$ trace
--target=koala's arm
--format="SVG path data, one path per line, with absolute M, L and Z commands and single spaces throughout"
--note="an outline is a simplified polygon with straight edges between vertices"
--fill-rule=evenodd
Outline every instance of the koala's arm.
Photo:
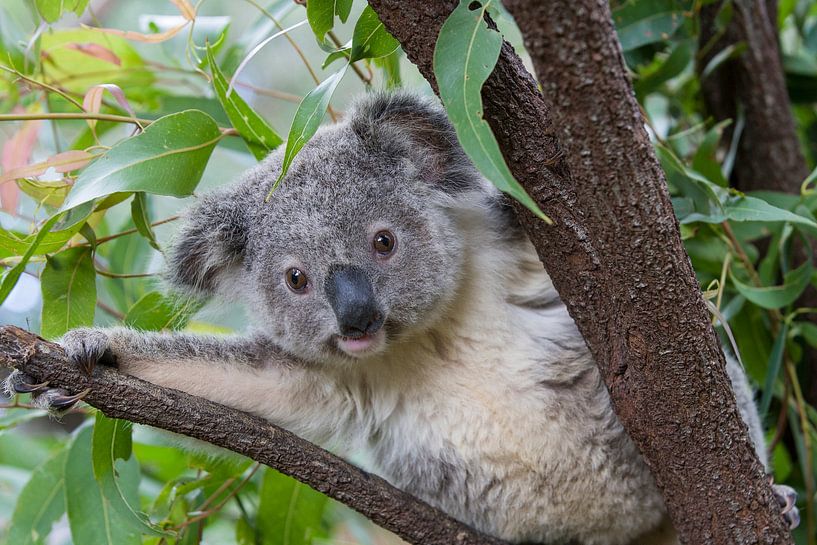
M 284 354 L 269 340 L 263 337 L 219 337 L 180 333 L 143 332 L 125 328 L 84 328 L 71 331 L 60 340 L 68 356 L 79 365 L 100 364 L 113 366 L 126 373 L 161 386 L 173 388 L 257 415 L 314 441 L 322 441 L 337 425 L 332 419 L 339 417 L 341 400 L 318 370 L 299 363 Z

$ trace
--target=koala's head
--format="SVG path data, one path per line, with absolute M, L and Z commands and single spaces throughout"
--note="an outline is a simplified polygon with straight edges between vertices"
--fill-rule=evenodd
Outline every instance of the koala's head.
M 311 361 L 349 360 L 383 352 L 391 338 L 423 331 L 439 319 L 457 291 L 465 246 L 460 219 L 464 209 L 478 207 L 475 196 L 486 194 L 485 184 L 467 160 L 442 109 L 428 101 L 406 94 L 378 94 L 362 99 L 343 122 L 321 130 L 298 154 L 281 184 L 266 203 L 265 199 L 280 171 L 283 151 L 277 150 L 230 189 L 204 196 L 190 211 L 168 257 L 168 278 L 174 288 L 202 296 L 243 292 L 253 318 L 288 352 Z

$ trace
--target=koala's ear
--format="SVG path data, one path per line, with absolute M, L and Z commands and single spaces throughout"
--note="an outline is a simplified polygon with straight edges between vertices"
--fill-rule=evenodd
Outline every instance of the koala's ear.
M 241 265 L 246 249 L 248 221 L 246 217 L 246 207 L 241 205 L 241 200 L 237 192 L 220 191 L 203 196 L 197 204 L 187 211 L 183 219 L 183 223 L 167 254 L 167 264 L 165 278 L 172 289 L 195 296 L 212 296 L 217 290 L 219 285 L 232 270 Z
M 423 176 L 431 182 L 440 184 L 444 190 L 455 191 L 473 188 L 476 177 L 473 167 L 458 142 L 455 131 L 442 107 L 430 99 L 403 92 L 390 93 L 384 92 L 368 94 L 355 105 L 349 119 L 350 128 L 368 148 L 394 156 L 408 156 L 421 166 Z

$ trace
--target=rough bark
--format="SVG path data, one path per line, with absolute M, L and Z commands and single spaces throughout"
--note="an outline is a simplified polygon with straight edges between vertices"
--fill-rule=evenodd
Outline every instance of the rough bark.
M 497 66 L 483 89 L 484 111 L 515 177 L 556 223 L 548 227 L 517 205 L 520 219 L 596 359 L 620 419 L 644 455 L 662 489 L 672 519 L 684 544 L 791 543 L 791 538 L 737 410 L 720 349 L 692 269 L 682 245 L 662 172 L 654 155 L 630 86 L 606 0 L 549 2 L 505 1 L 520 26 L 553 114 L 511 47 L 504 44 Z M 436 89 L 432 67 L 433 47 L 441 24 L 457 2 L 448 0 L 430 3 L 370 0 L 372 6 L 415 64 Z
M 744 43 L 747 49 L 736 58 L 723 64 L 701 82 L 703 98 L 708 111 L 717 120 L 736 119 L 739 107 L 745 116 L 745 124 L 738 145 L 732 180 L 734 186 L 744 191 L 764 189 L 799 193 L 799 185 L 808 174 L 808 169 L 800 144 L 790 106 L 780 54 L 776 22 L 776 2 L 768 0 L 732 0 L 733 16 L 719 38 L 715 18 L 721 6 L 720 2 L 702 6 L 700 19 L 701 27 L 699 42 L 705 53 L 699 61 L 698 72 L 702 71 L 716 54 L 731 45 Z
M 0 329 L 0 366 L 12 367 L 25 372 L 39 381 L 48 381 L 51 387 L 60 387 L 74 393 L 91 388 L 84 400 L 108 416 L 160 428 L 199 439 L 236 452 L 280 471 L 345 504 L 410 543 L 420 545 L 504 545 L 502 541 L 481 534 L 381 479 L 350 464 L 322 449 L 260 418 L 173 389 L 161 387 L 98 365 L 90 376 L 68 360 L 60 346 L 14 326 L 5 326 Z

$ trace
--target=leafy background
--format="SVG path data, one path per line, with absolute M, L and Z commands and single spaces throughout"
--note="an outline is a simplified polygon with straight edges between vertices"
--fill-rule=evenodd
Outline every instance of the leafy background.
M 225 183 L 281 144 L 291 159 L 320 125 L 340 119 L 352 96 L 367 90 L 403 86 L 425 94 L 431 91 L 364 2 L 312 0 L 306 7 L 291 0 L 202 1 L 0 0 L 0 322 L 24 326 L 54 340 L 73 327 L 90 324 L 219 333 L 240 329 L 245 320 L 242 310 L 176 300 L 160 292 L 157 273 L 178 212 L 200 193 Z M 799 295 L 817 285 L 812 262 L 798 263 L 793 250 L 816 235 L 814 180 L 805 180 L 800 196 L 766 192 L 744 195 L 727 187 L 736 151 L 720 142 L 727 123 L 715 124 L 704 115 L 697 72 L 700 0 L 614 0 L 614 20 L 657 151 L 667 174 L 683 236 L 725 344 L 739 354 L 759 393 L 776 479 L 798 489 L 804 522 L 795 534 L 798 544 L 815 545 L 816 379 L 803 361 L 807 348 L 817 348 L 817 326 L 806 319 L 812 309 L 798 308 Z M 399 541 L 340 505 L 282 475 L 243 458 L 103 416 L 81 406 L 56 423 L 20 396 L 3 401 L 0 417 L 0 539 L 10 544 L 184 543 L 291 544 L 324 543 L 386 544 Z M 817 2 L 802 0 L 780 0 L 778 18 L 786 72 L 803 146 L 812 167 L 817 156 Z M 485 129 L 469 112 L 478 111 L 480 65 L 466 66 L 462 32 L 477 32 L 490 67 L 497 42 L 478 15 L 461 8 L 445 27 L 434 62 L 444 102 L 455 125 Z M 471 148 L 484 137 L 459 131 L 460 140 L 485 174 L 506 191 L 526 201 L 495 148 Z M 520 53 L 524 52 L 512 20 L 492 1 L 482 3 Z M 718 52 L 704 72 L 743 52 L 737 47 Z M 467 72 L 473 79 L 470 89 L 457 85 Z

